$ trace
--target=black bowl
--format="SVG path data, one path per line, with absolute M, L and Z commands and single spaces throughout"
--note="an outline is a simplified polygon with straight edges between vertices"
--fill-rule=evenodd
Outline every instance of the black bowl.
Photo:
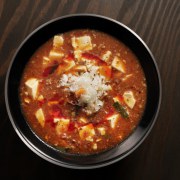
M 44 159 L 52 163 L 69 168 L 86 169 L 102 167 L 118 161 L 125 157 L 135 150 L 143 141 L 147 136 L 154 124 L 160 107 L 161 97 L 161 85 L 160 76 L 157 65 L 152 54 L 145 43 L 141 39 L 140 37 L 127 27 L 119 22 L 106 17 L 96 15 L 84 14 L 72 15 L 61 17 L 46 23 L 35 30 L 23 41 L 15 54 L 10 65 L 7 73 L 5 89 L 5 95 L 6 105 L 9 117 L 14 128 L 17 133 L 22 140 L 31 150 Z M 101 31 L 114 36 L 128 46 L 135 54 L 138 58 L 144 70 L 147 82 L 147 102 L 144 114 L 137 128 L 125 141 L 114 148 L 102 153 L 85 156 L 66 154 L 55 149 L 44 142 L 39 138 L 36 135 L 31 129 L 24 118 L 21 111 L 18 92 L 20 81 L 25 65 L 34 52 L 45 42 L 56 34 L 66 32 L 75 29 L 82 29 L 84 28 L 93 29 Z

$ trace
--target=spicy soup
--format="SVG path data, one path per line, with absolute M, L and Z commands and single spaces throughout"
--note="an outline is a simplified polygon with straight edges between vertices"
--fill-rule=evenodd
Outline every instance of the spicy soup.
M 104 151 L 113 147 L 125 140 L 133 131 L 137 126 L 143 114 L 145 107 L 147 90 L 145 77 L 141 66 L 137 58 L 130 49 L 121 42 L 113 37 L 102 32 L 91 30 L 85 30 L 76 30 L 56 35 L 37 50 L 30 59 L 24 70 L 19 90 L 22 111 L 28 123 L 32 129 L 39 137 L 50 145 L 63 151 L 75 154 L 91 154 Z

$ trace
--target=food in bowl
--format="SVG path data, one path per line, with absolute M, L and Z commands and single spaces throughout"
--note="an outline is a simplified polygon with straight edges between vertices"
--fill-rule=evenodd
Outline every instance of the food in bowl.
M 145 76 L 142 68 L 137 58 L 131 50 L 124 44 L 110 35 L 99 31 L 87 29 L 80 29 L 58 34 L 44 44 L 33 54 L 25 68 L 21 81 L 19 92 L 22 112 L 33 131 L 44 141 L 62 151 L 74 154 L 92 154 L 101 152 L 109 149 L 124 141 L 135 129 L 140 121 L 144 111 L 146 103 L 147 88 Z

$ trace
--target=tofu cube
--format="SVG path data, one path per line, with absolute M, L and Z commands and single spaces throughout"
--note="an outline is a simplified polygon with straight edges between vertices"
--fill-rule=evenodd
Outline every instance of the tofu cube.
M 110 121 L 110 125 L 112 129 L 113 128 L 114 129 L 117 123 L 119 118 L 119 114 L 115 114 L 110 116 L 106 119 Z
M 128 106 L 128 108 L 129 106 L 132 110 L 134 106 L 136 102 L 136 100 L 135 99 L 132 91 L 126 91 L 125 93 L 124 91 L 123 97 L 125 102 Z
M 106 62 L 108 62 L 110 58 L 111 54 L 112 55 L 111 51 L 106 51 L 106 53 L 102 55 L 101 59 Z
M 113 60 L 111 66 L 112 64 L 112 68 L 113 67 L 119 71 L 122 71 L 120 72 L 125 73 L 125 67 L 124 63 L 119 57 L 115 56 L 115 58 Z
M 82 72 L 86 72 L 87 70 L 86 66 L 82 65 L 79 65 L 75 67 L 75 70 Z
M 106 133 L 105 128 L 103 127 L 98 127 L 97 129 L 101 135 L 105 135 Z
M 66 61 L 65 64 L 61 65 L 62 64 L 59 65 L 56 71 L 57 74 L 59 75 L 69 70 L 75 66 L 75 64 L 76 66 L 75 61 L 71 60 L 72 61 Z
M 86 36 L 76 37 L 72 37 L 71 41 L 72 39 L 72 45 L 75 50 L 81 50 L 83 51 L 92 50 L 93 47 L 91 42 L 91 38 L 92 37 L 88 36 L 84 35 Z
M 39 95 L 41 96 L 38 96 L 37 100 L 40 101 L 44 100 L 44 96 L 43 95 Z
M 79 135 L 82 140 L 84 140 L 88 141 L 93 142 L 93 136 L 95 135 L 95 131 L 93 125 L 91 124 L 89 124 L 84 126 L 80 128 L 79 129 Z
M 42 127 L 44 127 L 45 123 L 45 119 L 44 114 L 42 108 L 41 108 L 37 110 L 35 114 L 36 118 Z
M 97 150 L 97 143 L 93 143 L 92 148 L 94 149 L 92 150 Z
M 53 47 L 57 48 L 62 46 L 64 42 L 64 38 L 62 36 L 56 35 L 55 37 L 54 35 L 53 43 Z
M 38 79 L 34 78 L 29 78 L 31 79 L 28 79 L 25 83 L 26 86 L 29 94 L 31 95 L 33 99 L 36 99 L 38 94 L 38 89 L 39 83 Z
M 53 50 L 52 49 L 49 53 L 49 57 L 51 60 L 55 60 L 60 59 L 63 57 L 64 57 L 64 53 Z
M 60 120 L 60 118 L 54 118 L 53 121 L 55 123 L 59 122 Z
M 68 129 L 70 121 L 69 119 L 61 118 L 54 118 L 54 122 L 57 122 L 56 129 L 56 133 L 59 134 L 66 132 Z
M 75 50 L 74 52 L 74 56 L 79 62 L 81 59 L 82 51 L 80 50 Z

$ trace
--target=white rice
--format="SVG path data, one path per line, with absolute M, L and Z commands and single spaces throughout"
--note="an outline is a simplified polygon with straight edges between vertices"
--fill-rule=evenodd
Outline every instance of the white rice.
M 82 105 L 85 104 L 87 105 L 84 110 L 87 114 L 91 114 L 98 111 L 103 105 L 105 103 L 101 100 L 106 94 L 107 96 L 107 91 L 111 90 L 111 87 L 106 80 L 105 77 L 99 74 L 98 71 L 99 68 L 97 66 L 91 65 L 92 66 L 87 66 L 88 71 L 84 73 L 77 76 L 70 74 L 64 74 L 60 80 L 60 86 L 64 86 L 68 90 L 71 92 L 75 92 L 82 88 L 83 89 L 85 90 L 85 94 L 84 92 L 79 98 L 78 101 L 78 105 Z

